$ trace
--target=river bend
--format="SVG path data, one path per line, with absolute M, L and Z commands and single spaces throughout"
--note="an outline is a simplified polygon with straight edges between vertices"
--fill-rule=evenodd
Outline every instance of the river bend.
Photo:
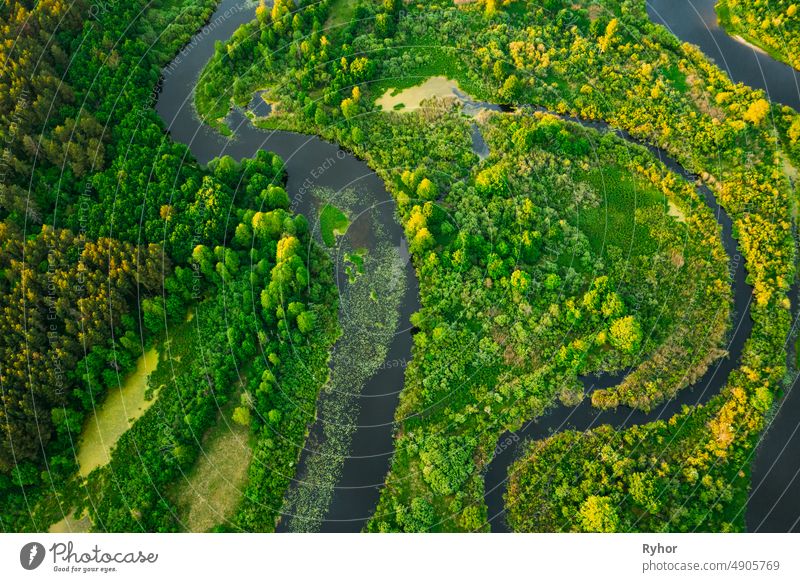
M 363 162 L 332 144 L 316 137 L 281 131 L 264 131 L 254 128 L 240 112 L 234 111 L 228 121 L 236 136 L 229 140 L 198 120 L 193 106 L 193 90 L 204 67 L 213 54 L 215 42 L 227 40 L 237 28 L 253 19 L 255 6 L 239 0 L 222 0 L 208 23 L 165 70 L 156 108 L 173 139 L 185 144 L 201 164 L 225 154 L 237 160 L 253 156 L 261 148 L 282 156 L 288 173 L 287 189 L 295 212 L 309 213 L 308 185 L 338 190 L 355 186 L 369 193 L 387 214 L 384 221 L 399 244 L 403 233 L 394 216 L 392 199 L 379 177 Z M 558 407 L 526 425 L 511 438 L 512 446 L 499 448 L 485 475 L 486 499 L 492 531 L 505 531 L 503 496 L 508 469 L 518 451 L 517 444 L 530 439 L 541 439 L 566 428 L 583 431 L 606 423 L 621 428 L 672 417 L 685 405 L 700 405 L 719 392 L 737 363 L 752 327 L 749 311 L 752 291 L 745 282 L 746 272 L 734 239 L 730 219 L 707 188 L 699 186 L 700 193 L 722 227 L 722 242 L 730 259 L 735 321 L 726 347 L 730 356 L 714 363 L 700 380 L 648 414 L 622 407 L 608 412 L 592 408 L 589 397 L 576 407 Z M 369 381 L 362 392 L 358 427 L 322 531 L 360 531 L 375 508 L 393 451 L 393 423 L 398 394 L 404 379 L 404 366 L 383 366 Z M 647 0 L 648 13 L 654 21 L 665 25 L 681 39 L 696 44 L 734 79 L 764 90 L 774 100 L 800 109 L 797 72 L 725 34 L 716 24 L 712 0 Z M 800 415 L 800 395 L 790 390 L 765 436 L 754 465 L 752 492 L 747 514 L 748 528 L 754 531 L 787 531 L 798 528 L 794 517 L 800 515 L 800 479 L 794 479 L 800 471 L 800 459 L 789 460 L 788 452 L 800 449 L 796 420 Z M 407 362 L 410 358 L 412 341 L 408 317 L 419 308 L 418 287 L 414 270 L 407 265 L 408 286 L 402 303 L 400 326 L 390 346 L 387 362 Z M 615 385 L 625 377 L 621 375 L 582 378 L 586 392 Z M 671 169 L 692 182 L 695 178 L 659 148 L 647 147 Z M 337 159 L 336 171 L 314 173 L 328 159 Z M 612 130 L 606 124 L 570 119 L 603 132 Z M 634 142 L 628 134 L 614 130 L 620 136 Z M 300 458 L 311 453 L 304 447 Z

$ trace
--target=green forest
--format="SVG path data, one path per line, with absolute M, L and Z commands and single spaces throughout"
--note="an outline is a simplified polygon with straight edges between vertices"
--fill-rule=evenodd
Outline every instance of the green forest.
M 508 527 L 517 532 L 583 531 L 591 532 L 743 531 L 753 455 L 793 369 L 787 350 L 791 319 L 789 292 L 796 275 L 794 182 L 800 163 L 800 118 L 792 108 L 771 103 L 764 92 L 734 82 L 696 48 L 649 21 L 644 0 L 431 0 L 417 4 L 392 0 L 261 0 L 253 19 L 215 47 L 192 95 L 198 118 L 221 135 L 237 135 L 226 119 L 236 109 L 259 129 L 319 136 L 364 161 L 386 184 L 419 285 L 419 308 L 412 314 L 413 344 L 394 413 L 393 454 L 366 532 L 490 532 L 484 479 L 502 435 L 586 400 L 596 411 L 623 408 L 649 413 L 685 392 L 729 354 L 726 343 L 736 332 L 732 271 L 719 220 L 701 193 L 705 187 L 725 210 L 746 271 L 752 328 L 732 373 L 707 402 L 640 425 L 563 431 L 523 445 L 508 471 L 504 505 Z M 363 382 L 382 365 L 352 335 L 368 327 L 373 309 L 383 326 L 374 336 L 387 344 L 398 319 L 398 290 L 372 281 L 371 263 L 392 274 L 388 246 L 375 256 L 343 238 L 354 227 L 351 194 L 321 193 L 317 216 L 296 212 L 284 159 L 264 148 L 248 159 L 223 155 L 201 165 L 186 146 L 171 139 L 155 109 L 162 70 L 212 15 L 214 0 L 165 0 L 104 3 L 14 0 L 0 9 L 3 29 L 0 112 L 4 149 L 0 198 L 0 386 L 0 525 L 3 531 L 43 531 L 70 515 L 97 531 L 184 532 L 195 477 L 220 433 L 243 433 L 242 488 L 205 530 L 274 532 L 325 391 L 341 385 L 340 360 Z M 83 475 L 78 453 L 85 428 L 152 348 L 159 360 L 147 380 L 148 407 L 115 442 L 107 462 Z M 797 32 L 797 7 L 787 2 L 722 2 L 717 7 L 722 25 L 797 67 Z M 419 107 L 381 107 L 383 95 L 407 95 L 440 76 L 458 91 L 424 96 Z M 343 320 L 336 263 L 343 260 L 355 307 L 366 311 Z M 622 382 L 587 393 L 582 381 L 591 375 L 622 375 Z M 260 118 L 245 110 L 256 93 L 273 106 Z M 685 176 L 660 158 L 660 151 L 679 162 Z M 489 151 L 479 156 L 476 133 Z
M 329 350 L 338 335 L 336 300 L 329 260 L 311 241 L 305 217 L 290 212 L 282 160 L 266 151 L 239 163 L 226 156 L 203 167 L 188 158 L 186 148 L 169 140 L 152 106 L 160 69 L 211 13 L 213 2 L 114 3 L 86 21 L 87 4 L 18 2 L 4 17 L 4 37 L 18 40 L 7 56 L 16 66 L 3 68 L 3 118 L 7 123 L 2 212 L 3 431 L 0 452 L 0 517 L 4 530 L 42 530 L 65 515 L 88 513 L 94 528 L 103 531 L 169 531 L 181 529 L 168 490 L 177 486 L 198 458 L 202 436 L 219 421 L 229 399 L 240 402 L 229 414 L 252 432 L 253 460 L 241 501 L 225 528 L 271 531 L 310 419 L 314 419 L 317 394 L 327 378 Z M 122 380 L 149 345 L 163 354 L 149 386 L 159 394 L 156 402 L 117 442 L 110 462 L 83 479 L 77 475 L 76 445 L 87 417 Z M 58 29 L 64 33 L 43 46 L 44 31 Z

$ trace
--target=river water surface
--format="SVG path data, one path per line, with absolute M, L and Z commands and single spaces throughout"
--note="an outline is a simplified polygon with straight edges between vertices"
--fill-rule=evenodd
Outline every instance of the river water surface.
M 311 211 L 309 187 L 322 187 L 339 190 L 354 186 L 374 197 L 375 203 L 388 210 L 385 223 L 394 225 L 392 233 L 400 242 L 403 231 L 394 219 L 392 200 L 380 178 L 361 161 L 319 138 L 289 132 L 257 130 L 240 111 L 233 111 L 227 122 L 236 136 L 229 140 L 199 121 L 193 109 L 193 89 L 205 64 L 213 54 L 215 41 L 226 41 L 239 26 L 253 19 L 254 7 L 237 0 L 222 0 L 210 21 L 165 70 L 157 110 L 174 140 L 184 143 L 202 164 L 226 153 L 237 160 L 254 155 L 260 149 L 272 150 L 284 159 L 288 175 L 287 187 L 294 210 L 304 213 Z M 592 408 L 588 399 L 575 408 L 559 407 L 514 434 L 509 447 L 500 447 L 486 474 L 486 499 L 493 531 L 505 531 L 502 500 L 508 468 L 524 439 L 541 439 L 556 431 L 571 428 L 583 430 L 602 424 L 626 427 L 672 416 L 684 405 L 703 403 L 719 391 L 736 365 L 752 326 L 749 311 L 751 291 L 745 282 L 746 273 L 732 236 L 731 221 L 706 188 L 700 191 L 722 227 L 723 244 L 731 259 L 732 290 L 735 302 L 735 322 L 727 347 L 730 356 L 714 364 L 698 383 L 648 414 L 623 408 L 602 412 Z M 373 511 L 392 456 L 392 429 L 398 393 L 403 387 L 404 366 L 385 365 L 373 376 L 362 392 L 358 427 L 322 531 L 359 531 Z M 773 100 L 800 108 L 796 71 L 729 37 L 716 26 L 712 1 L 648 0 L 648 12 L 655 21 L 666 24 L 679 38 L 697 44 L 736 80 L 767 90 Z M 787 531 L 798 526 L 794 516 L 800 515 L 800 480 L 795 480 L 800 462 L 795 453 L 800 449 L 800 437 L 793 441 L 800 405 L 796 390 L 788 395 L 764 440 L 754 466 L 754 491 L 747 509 L 748 528 L 755 531 Z M 408 362 L 411 350 L 409 316 L 419 308 L 417 280 L 410 264 L 406 271 L 410 282 L 402 303 L 400 326 L 390 347 L 386 362 Z M 583 378 L 586 392 L 618 383 L 625 375 Z M 694 179 L 662 151 L 650 148 L 665 164 L 688 179 Z M 606 132 L 604 124 L 584 124 Z M 505 434 L 500 442 L 510 442 Z
M 774 59 L 764 52 L 729 35 L 718 24 L 715 9 L 716 0 L 647 0 L 648 14 L 653 22 L 664 25 L 676 36 L 683 41 L 696 45 L 735 81 L 766 92 L 771 100 L 800 110 L 800 73 L 788 65 Z
M 519 453 L 519 443 L 545 438 L 559 431 L 569 429 L 583 431 L 605 424 L 623 428 L 672 417 L 684 405 L 703 404 L 726 384 L 728 375 L 738 364 L 738 360 L 752 327 L 749 311 L 751 291 L 745 283 L 746 274 L 732 235 L 730 219 L 719 206 L 706 187 L 700 190 L 722 227 L 722 242 L 731 260 L 735 306 L 734 330 L 727 346 L 729 356 L 710 368 L 701 380 L 652 412 L 646 413 L 621 407 L 613 411 L 597 411 L 587 399 L 575 408 L 558 407 L 544 417 L 527 424 L 515 434 L 507 433 L 500 439 L 495 456 L 486 473 L 486 499 L 492 531 L 507 531 L 503 501 L 509 467 Z M 696 45 L 735 81 L 763 90 L 774 101 L 800 109 L 800 87 L 797 70 L 772 58 L 764 52 L 730 36 L 719 27 L 714 8 L 716 0 L 647 0 L 647 11 L 652 21 L 665 26 L 680 39 Z M 796 453 L 800 448 L 800 433 L 797 420 L 800 416 L 800 393 L 793 389 L 797 382 L 796 378 L 778 405 L 777 410 L 760 442 L 752 467 L 753 489 L 747 504 L 745 520 L 748 531 L 797 532 L 800 516 L 800 459 Z M 583 379 L 585 391 L 617 385 L 624 375 Z M 661 149 L 649 147 L 668 167 L 689 179 L 693 178 Z M 792 291 L 793 313 L 797 311 L 797 286 Z M 605 131 L 606 125 L 572 120 Z M 787 351 L 792 351 L 789 338 L 786 344 Z M 630 136 L 617 132 L 629 140 Z
M 193 105 L 193 91 L 203 68 L 213 54 L 215 41 L 226 41 L 238 27 L 254 18 L 255 4 L 232 0 L 222 0 L 208 23 L 164 71 L 161 91 L 156 108 L 174 140 L 184 143 L 202 164 L 218 156 L 229 155 L 237 160 L 254 156 L 259 149 L 271 151 L 282 157 L 288 174 L 287 189 L 294 211 L 310 216 L 314 215 L 312 189 L 321 188 L 337 191 L 354 188 L 371 197 L 388 237 L 400 248 L 406 248 L 403 231 L 395 217 L 395 204 L 380 178 L 363 162 L 333 144 L 312 136 L 280 131 L 259 130 L 237 109 L 226 119 L 235 136 L 230 140 L 198 120 Z M 394 413 L 404 381 L 405 363 L 410 361 L 412 340 L 409 316 L 419 309 L 417 279 L 410 261 L 404 268 L 407 282 L 400 310 L 400 322 L 389 348 L 386 361 L 404 364 L 382 366 L 357 395 L 359 411 L 358 425 L 326 518 L 320 527 L 323 532 L 357 532 L 361 530 L 377 504 L 380 488 L 385 480 L 393 450 Z M 314 451 L 297 442 L 300 451 L 300 468 Z M 322 433 L 319 420 L 311 429 L 312 436 Z M 284 516 L 278 529 L 283 529 L 289 516 Z
M 647 0 L 647 9 L 651 20 L 666 27 L 681 40 L 695 44 L 735 81 L 766 91 L 771 99 L 800 111 L 800 73 L 788 65 L 775 60 L 763 52 L 733 38 L 719 27 L 714 9 L 715 0 Z M 776 414 L 762 438 L 752 468 L 752 488 L 746 514 L 747 531 L 775 532 L 800 531 L 800 424 L 800 391 L 796 389 L 797 375 L 780 404 Z M 795 288 L 792 297 L 795 315 L 797 311 L 797 293 Z M 798 327 L 796 317 L 792 329 Z

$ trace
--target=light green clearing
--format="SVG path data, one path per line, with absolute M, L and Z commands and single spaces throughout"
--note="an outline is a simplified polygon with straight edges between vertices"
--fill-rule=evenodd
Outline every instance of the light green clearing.
M 352 19 L 357 4 L 357 0 L 335 0 L 330 9 L 330 15 L 324 26 L 324 34 L 330 38 L 339 35 L 346 27 Z
M 155 401 L 156 394 L 149 401 L 146 397 L 149 375 L 157 368 L 159 357 L 158 350 L 152 348 L 138 359 L 135 371 L 129 376 L 121 387 L 109 390 L 105 400 L 88 421 L 84 427 L 78 450 L 79 475 L 86 478 L 92 470 L 108 463 L 110 459 L 110 454 L 117 441 L 132 425 Z
M 230 415 L 224 410 L 221 418 L 205 440 L 200 457 L 191 471 L 178 488 L 175 497 L 178 501 L 180 521 L 188 532 L 205 532 L 224 522 L 233 515 L 247 481 L 247 473 L 252 455 L 252 449 L 249 443 L 249 428 L 227 420 Z
M 457 81 L 441 76 L 434 76 L 425 80 L 422 84 L 406 88 L 400 91 L 394 88 L 388 89 L 380 98 L 376 100 L 376 104 L 384 111 L 390 112 L 399 110 L 405 112 L 413 111 L 420 108 L 422 102 L 433 97 L 457 99 L 455 91 L 460 89 Z
M 666 210 L 666 197 L 651 185 L 629 174 L 621 168 L 609 167 L 601 170 L 595 170 L 588 173 L 585 178 L 600 195 L 600 204 L 596 207 L 583 210 L 581 215 L 580 226 L 587 236 L 594 250 L 599 252 L 611 244 L 635 255 L 649 255 L 657 246 L 646 229 L 636 223 L 636 210 L 659 205 Z
M 668 214 L 674 218 L 679 222 L 683 223 L 687 220 L 685 214 L 676 203 L 668 199 Z
M 345 234 L 350 225 L 350 221 L 343 211 L 336 207 L 330 204 L 326 204 L 323 208 L 320 215 L 320 226 L 322 239 L 327 247 L 334 247 L 336 243 L 336 235 L 341 236 Z
M 48 533 L 88 533 L 91 526 L 91 522 L 88 515 L 84 514 L 80 519 L 75 518 L 74 512 L 68 515 L 61 520 L 51 525 L 48 530 Z

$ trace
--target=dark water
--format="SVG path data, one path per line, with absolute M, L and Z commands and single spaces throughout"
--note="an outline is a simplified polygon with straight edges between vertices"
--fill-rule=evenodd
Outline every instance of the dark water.
M 648 13 L 653 22 L 664 25 L 681 40 L 696 45 L 736 82 L 741 82 L 754 88 L 763 89 L 769 96 L 771 100 L 800 110 L 800 73 L 788 65 L 774 59 L 765 53 L 731 37 L 718 24 L 714 7 L 717 0 L 646 0 Z
M 391 346 L 385 364 L 368 383 L 361 394 L 360 412 L 356 432 L 328 513 L 321 528 L 322 532 L 360 532 L 377 506 L 380 490 L 384 483 L 394 449 L 393 442 L 393 429 L 394 415 L 400 391 L 404 384 L 405 367 L 411 356 L 411 330 L 409 317 L 420 308 L 418 282 L 411 262 L 406 264 L 408 285 L 404 301 L 401 305 L 400 330 Z
M 262 149 L 274 152 L 284 159 L 288 175 L 287 189 L 295 211 L 311 216 L 312 190 L 318 186 L 336 191 L 352 187 L 368 194 L 380 213 L 380 220 L 390 240 L 403 242 L 403 232 L 394 215 L 395 204 L 380 178 L 363 162 L 333 144 L 312 136 L 280 131 L 264 131 L 254 128 L 240 111 L 233 111 L 227 120 L 236 137 L 228 139 L 201 123 L 194 112 L 192 91 L 203 68 L 213 54 L 215 41 L 226 41 L 238 27 L 254 18 L 254 4 L 242 4 L 240 0 L 223 0 L 207 25 L 165 70 L 161 91 L 156 108 L 173 138 L 187 145 L 194 156 L 203 164 L 221 155 L 229 155 L 237 160 L 253 156 Z M 359 398 L 360 412 L 358 428 L 353 438 L 350 457 L 346 461 L 326 519 L 322 526 L 323 531 L 356 532 L 361 530 L 377 504 L 380 489 L 385 479 L 393 450 L 393 421 L 399 395 L 404 383 L 405 365 L 387 366 L 379 369 L 366 385 Z M 410 361 L 412 340 L 409 318 L 419 308 L 418 285 L 413 267 L 408 262 L 406 293 L 402 301 L 400 324 L 389 348 L 387 362 L 404 362 Z M 301 454 L 301 467 L 310 451 L 304 448 Z M 319 420 L 312 428 L 312 433 L 321 434 Z
M 262 99 L 262 92 L 261 91 L 255 93 L 246 108 L 247 111 L 252 113 L 256 118 L 269 116 L 272 112 L 273 106 Z
M 504 433 L 499 440 L 495 454 L 485 474 L 485 498 L 488 508 L 488 516 L 493 532 L 505 532 L 509 530 L 504 518 L 505 514 L 503 498 L 511 464 L 518 458 L 522 445 L 527 441 L 542 439 L 564 430 L 584 431 L 603 425 L 611 425 L 617 428 L 624 428 L 670 418 L 680 411 L 685 404 L 691 406 L 705 403 L 725 385 L 729 375 L 738 365 L 744 345 L 752 330 L 750 311 L 752 288 L 746 284 L 746 269 L 732 234 L 732 221 L 707 187 L 701 186 L 697 189 L 721 226 L 722 243 L 729 258 L 729 266 L 734 304 L 734 318 L 732 332 L 725 346 L 728 356 L 714 363 L 697 383 L 677 393 L 676 397 L 647 413 L 625 407 L 604 411 L 592 407 L 589 395 L 595 390 L 614 386 L 623 381 L 629 371 L 614 375 L 580 377 L 587 397 L 576 407 L 558 406 L 543 416 L 525 424 L 520 431 Z M 662 150 L 651 146 L 645 146 L 669 168 L 688 180 L 694 180 L 693 176 Z M 566 116 L 567 119 L 602 132 L 613 131 L 619 136 L 633 142 L 637 141 L 625 132 L 613 129 L 601 122 L 588 122 Z
M 193 155 L 203 163 L 226 153 L 236 159 L 253 156 L 260 148 L 273 151 L 284 159 L 288 173 L 287 188 L 295 211 L 307 213 L 310 209 L 310 189 L 316 186 L 338 189 L 354 186 L 370 193 L 382 208 L 393 209 L 392 200 L 380 179 L 362 162 L 331 144 L 315 137 L 280 131 L 263 131 L 253 128 L 242 114 L 234 111 L 229 119 L 236 139 L 227 139 L 198 121 L 194 113 L 192 90 L 203 67 L 213 53 L 214 41 L 225 41 L 240 26 L 253 18 L 253 5 L 242 7 L 241 0 L 222 0 L 210 22 L 164 72 L 163 90 L 156 107 L 174 139 L 188 145 Z M 684 405 L 704 403 L 724 385 L 731 370 L 735 368 L 753 323 L 749 316 L 750 289 L 745 283 L 745 270 L 732 237 L 730 220 L 707 189 L 700 190 L 722 227 L 724 246 L 730 257 L 735 309 L 734 329 L 727 346 L 730 356 L 716 363 L 697 384 L 680 392 L 678 397 L 647 414 L 622 408 L 604 413 L 591 408 L 588 398 L 578 407 L 556 409 L 512 435 L 504 435 L 486 474 L 486 498 L 493 531 L 505 531 L 502 497 L 508 468 L 524 439 L 540 439 L 565 428 L 584 430 L 602 424 L 626 427 L 672 416 Z M 359 427 L 322 531 L 359 531 L 373 511 L 392 456 L 392 426 L 398 393 L 403 384 L 404 366 L 386 365 L 371 379 L 361 396 Z M 697 44 L 735 79 L 766 90 L 774 100 L 799 107 L 797 72 L 731 39 L 717 28 L 709 10 L 714 1 L 683 2 L 647 0 L 651 18 L 665 22 L 680 38 Z M 754 467 L 753 491 L 747 513 L 748 528 L 754 531 L 786 531 L 797 528 L 796 518 L 800 513 L 800 479 L 795 479 L 799 465 L 800 436 L 796 436 L 794 419 L 800 412 L 800 398 L 795 390 L 788 395 L 761 446 Z M 409 284 L 403 304 L 400 329 L 391 345 L 387 362 L 408 362 L 412 342 L 407 318 L 419 308 L 416 276 L 408 265 Z M 582 378 L 587 392 L 619 383 L 623 375 Z M 649 148 L 672 169 L 691 178 L 680 166 L 658 149 Z M 391 236 L 402 237 L 402 231 L 388 210 L 386 223 L 392 226 Z M 486 154 L 480 134 L 473 136 L 477 151 Z M 606 131 L 604 124 L 584 124 Z
M 682 40 L 695 44 L 735 81 L 766 91 L 772 100 L 800 110 L 800 72 L 781 62 L 728 36 L 718 25 L 714 8 L 715 0 L 647 0 L 648 12 L 653 21 L 664 25 Z M 800 532 L 800 394 L 796 379 L 787 389 L 775 415 L 762 437 L 752 468 L 752 487 L 746 513 L 747 531 L 760 532 Z M 798 299 L 796 286 L 792 294 L 793 309 L 796 313 Z M 787 348 L 790 354 L 794 353 L 793 347 L 787 341 Z M 795 319 L 792 328 L 798 327 Z
M 728 36 L 718 25 L 714 10 L 715 0 L 647 0 L 649 15 L 653 21 L 663 24 L 682 40 L 695 44 L 731 77 L 734 81 L 765 90 L 771 99 L 800 111 L 800 72 L 781 62 Z M 800 390 L 795 390 L 798 381 L 795 375 L 795 381 L 788 387 L 775 416 L 762 438 L 752 469 L 752 487 L 746 515 L 746 523 L 749 531 L 768 532 L 800 531 L 800 410 Z M 796 284 L 791 293 L 793 309 L 796 317 L 798 304 L 798 290 Z M 789 354 L 795 353 L 791 342 L 786 343 Z M 793 322 L 793 333 L 797 328 L 797 318 Z
M 486 497 L 492 531 L 507 531 L 502 500 L 509 467 L 519 453 L 519 444 L 526 440 L 539 440 L 562 430 L 571 429 L 582 431 L 605 424 L 623 428 L 671 417 L 684 406 L 704 403 L 725 385 L 729 373 L 736 367 L 744 343 L 750 334 L 752 322 L 749 316 L 750 289 L 745 283 L 745 270 L 730 231 L 730 220 L 706 188 L 700 190 L 722 226 L 724 246 L 731 260 L 736 319 L 728 347 L 730 356 L 714 365 L 699 382 L 649 414 L 625 408 L 602 412 L 592 408 L 588 399 L 576 408 L 559 407 L 538 421 L 530 422 L 515 434 L 506 433 L 499 440 L 495 457 L 485 474 Z M 650 19 L 666 27 L 681 40 L 695 44 L 734 80 L 765 91 L 773 101 L 800 109 L 800 84 L 796 70 L 731 37 L 718 26 L 714 6 L 717 0 L 646 0 Z M 745 519 L 748 531 L 769 532 L 800 531 L 800 433 L 798 421 L 800 417 L 800 390 L 796 390 L 797 374 L 782 399 L 759 444 L 752 467 L 752 489 L 747 505 Z M 617 384 L 624 375 L 601 378 L 602 385 L 594 383 L 592 378 L 582 378 L 586 392 Z M 687 172 L 660 150 L 650 147 L 655 154 L 672 169 L 689 178 Z M 795 284 L 791 294 L 793 313 L 797 313 L 798 289 Z M 789 354 L 795 353 L 791 341 L 792 333 L 785 346 Z M 606 131 L 605 124 L 582 123 Z

